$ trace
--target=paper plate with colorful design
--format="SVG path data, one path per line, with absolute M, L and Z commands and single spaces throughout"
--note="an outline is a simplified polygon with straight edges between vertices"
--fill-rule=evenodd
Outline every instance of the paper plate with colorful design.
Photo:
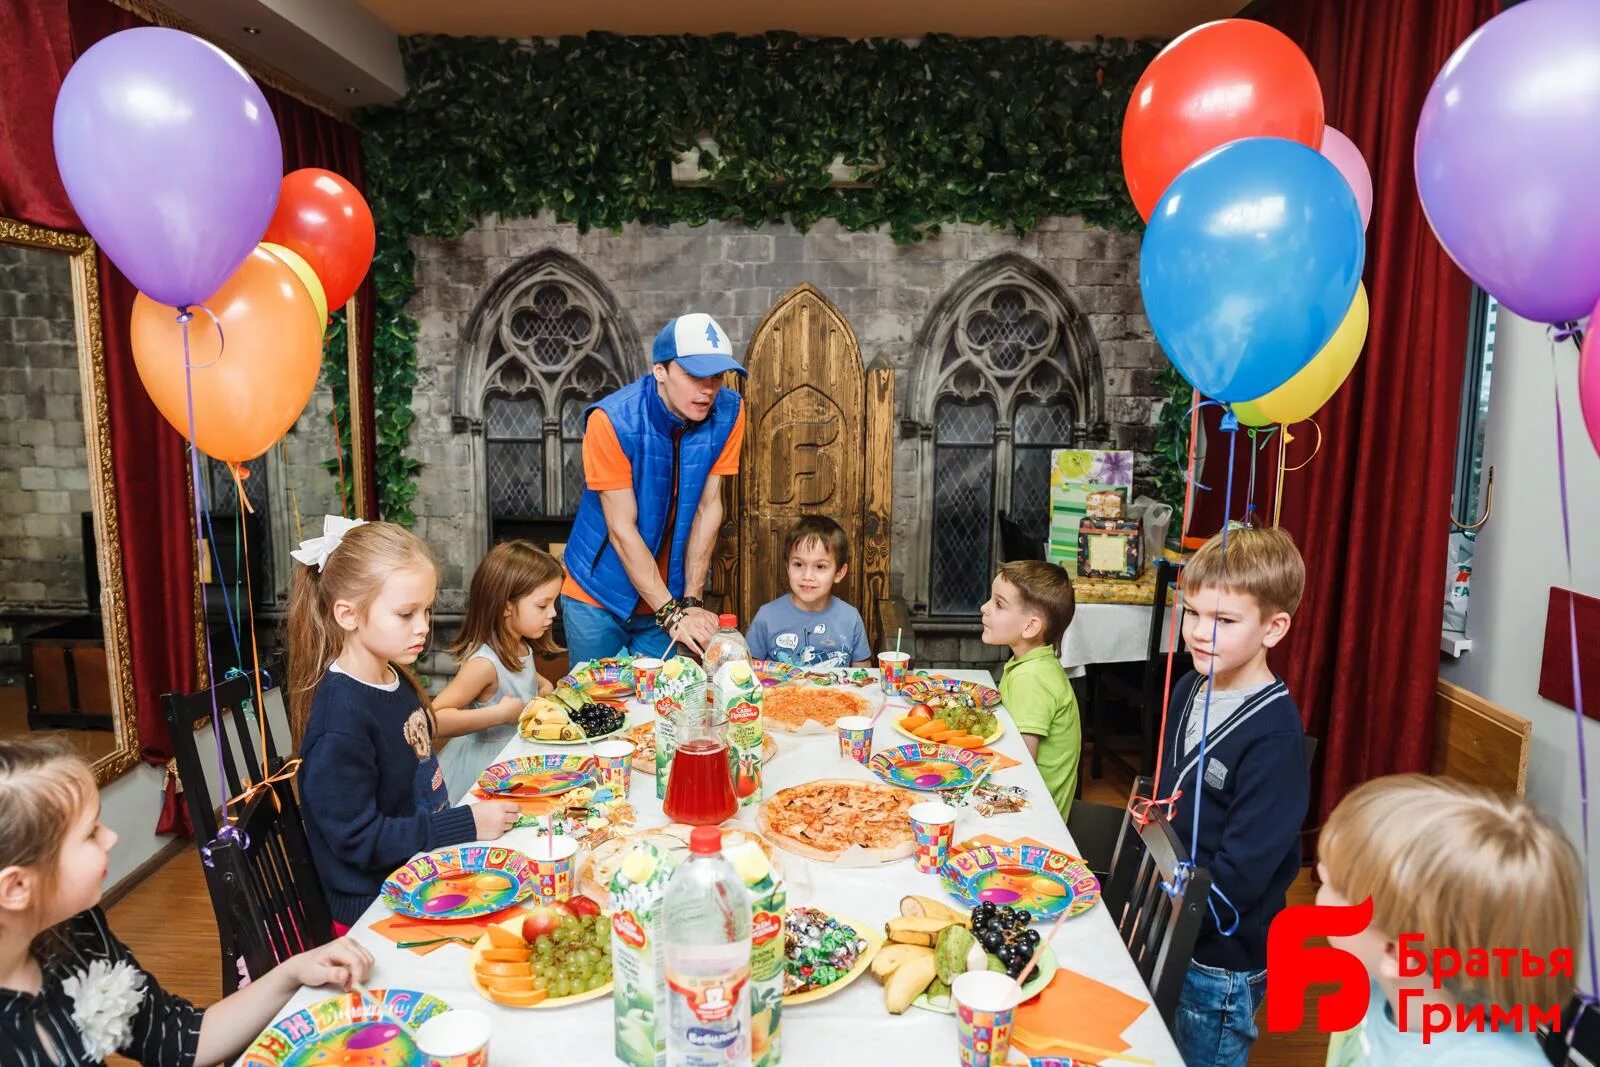
M 753 672 L 763 686 L 771 686 L 804 678 L 808 673 L 802 668 L 772 660 L 752 660 L 750 664 Z
M 941 706 L 942 699 L 952 695 L 960 697 L 966 702 L 982 708 L 992 708 L 1001 703 L 999 690 L 973 682 L 939 675 L 922 675 L 909 678 L 902 688 L 902 695 L 910 703 L 927 703 L 935 707 Z
M 533 798 L 555 796 L 569 791 L 588 781 L 595 770 L 596 760 L 591 757 L 554 755 L 517 756 L 491 765 L 479 776 L 477 787 L 485 793 L 521 798 Z
M 439 850 L 417 858 L 393 872 L 381 887 L 381 900 L 394 912 L 411 917 L 429 919 L 464 919 L 494 913 L 523 900 L 532 894 L 537 880 L 533 862 L 521 853 L 504 847 L 475 845 Z
M 583 662 L 560 681 L 581 691 L 590 699 L 599 702 L 620 702 L 629 698 L 636 692 L 632 657 L 617 657 Z
M 1100 883 L 1082 859 L 1053 849 L 1029 845 L 981 846 L 952 853 L 940 876 L 945 890 L 968 908 L 986 901 L 1027 911 L 1036 921 L 1053 918 L 1065 911 L 1070 918 L 1089 910 L 1100 898 Z
M 873 755 L 865 766 L 887 784 L 918 790 L 938 790 L 962 787 L 971 784 L 982 771 L 984 765 L 990 757 L 976 752 L 933 743 L 904 745 L 880 751 Z
M 415 1031 L 426 1020 L 450 1009 L 450 1005 L 431 995 L 404 989 L 371 989 L 368 996 L 353 992 L 322 1000 L 275 1022 L 255 1040 L 239 1060 L 241 1067 L 410 1067 L 424 1062 L 413 1040 Z

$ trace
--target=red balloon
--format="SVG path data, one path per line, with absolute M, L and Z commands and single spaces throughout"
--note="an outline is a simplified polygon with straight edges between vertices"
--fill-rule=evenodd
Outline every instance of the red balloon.
M 262 240 L 287 247 L 305 259 L 322 282 L 330 309 L 342 307 L 359 287 L 371 263 L 375 246 L 375 229 L 371 211 L 361 194 L 345 178 L 324 169 L 306 168 L 291 172 L 283 178 L 276 210 Z
M 1121 148 L 1125 178 L 1135 206 L 1147 222 L 1171 181 L 1200 155 L 1233 140 L 1261 136 L 1287 138 L 1320 150 L 1324 124 L 1324 107 L 1320 85 L 1307 57 L 1288 37 L 1270 26 L 1247 19 L 1226 19 L 1197 26 L 1172 41 L 1149 65 L 1132 93 L 1123 128 Z

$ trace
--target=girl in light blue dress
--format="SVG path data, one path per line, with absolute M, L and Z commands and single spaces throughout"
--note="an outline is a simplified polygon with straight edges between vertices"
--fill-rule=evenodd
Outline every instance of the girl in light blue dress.
M 453 738 L 438 754 L 451 803 L 460 802 L 515 733 L 520 714 L 529 701 L 554 687 L 535 670 L 535 653 L 549 655 L 560 651 L 550 635 L 564 572 L 557 559 L 525 541 L 509 541 L 494 546 L 479 565 L 470 585 L 466 614 L 460 633 L 450 651 L 462 664 L 461 670 L 434 701 L 438 737 Z

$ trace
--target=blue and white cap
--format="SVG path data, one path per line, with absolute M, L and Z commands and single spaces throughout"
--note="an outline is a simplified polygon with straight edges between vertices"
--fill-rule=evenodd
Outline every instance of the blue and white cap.
M 652 363 L 678 361 L 687 373 L 696 378 L 712 377 L 728 371 L 746 374 L 746 368 L 738 361 L 735 350 L 726 332 L 710 315 L 703 313 L 689 313 L 669 321 L 655 337 L 652 352 Z

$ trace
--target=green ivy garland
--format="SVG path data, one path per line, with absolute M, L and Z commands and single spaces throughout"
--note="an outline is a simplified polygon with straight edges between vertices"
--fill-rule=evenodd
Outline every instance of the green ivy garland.
M 1157 42 L 1102 41 L 1080 46 L 1041 38 L 960 39 L 934 34 L 913 45 L 897 40 L 806 39 L 792 34 L 632 37 L 596 33 L 552 42 L 423 37 L 402 41 L 410 92 L 396 105 L 360 112 L 368 195 L 377 221 L 375 367 L 378 482 L 383 517 L 409 524 L 419 461 L 407 458 L 418 327 L 404 307 L 416 291 L 409 237 L 455 238 L 486 216 L 529 217 L 547 209 L 581 229 L 725 219 L 752 225 L 785 219 L 803 230 L 825 217 L 855 231 L 885 226 L 897 241 L 918 241 L 955 219 L 1024 232 L 1046 216 L 1080 215 L 1093 224 L 1131 230 L 1141 226 L 1121 179 L 1120 125 L 1131 89 L 1160 46 Z M 710 180 L 691 188 L 673 185 L 670 165 L 706 134 L 719 150 L 699 156 Z M 868 183 L 862 188 L 832 188 L 828 168 L 841 155 Z

